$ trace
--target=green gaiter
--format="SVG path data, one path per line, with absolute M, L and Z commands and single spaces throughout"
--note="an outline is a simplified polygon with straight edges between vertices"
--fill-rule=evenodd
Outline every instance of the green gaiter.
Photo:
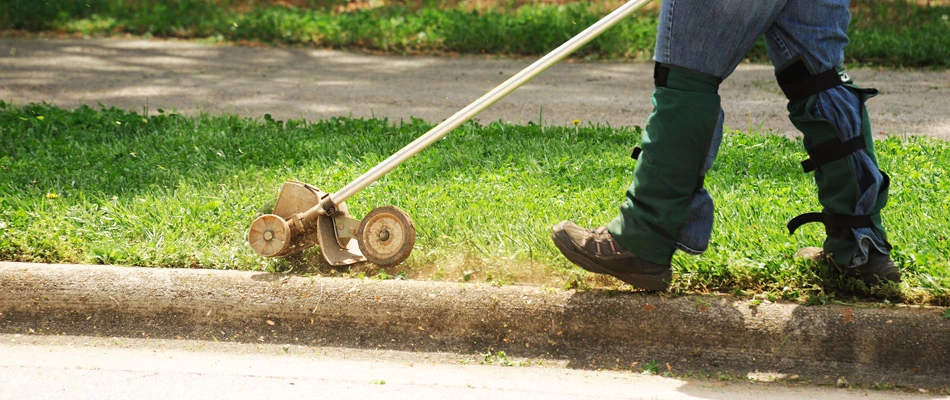
M 700 183 L 700 173 L 714 133 L 720 112 L 719 81 L 716 77 L 671 66 L 664 86 L 659 81 L 652 97 L 654 109 L 647 122 L 641 145 L 642 151 L 634 172 L 634 180 L 626 194 L 626 199 L 620 208 L 620 214 L 608 224 L 608 230 L 620 244 L 639 257 L 655 263 L 669 264 L 672 258 L 679 229 L 686 223 L 692 194 Z

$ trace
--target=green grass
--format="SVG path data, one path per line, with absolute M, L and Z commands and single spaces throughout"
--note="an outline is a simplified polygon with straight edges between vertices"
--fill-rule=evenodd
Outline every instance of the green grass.
M 322 263 L 316 249 L 289 259 L 262 259 L 245 244 L 245 231 L 263 203 L 273 199 L 283 181 L 297 179 L 331 192 L 342 187 L 432 127 L 427 122 L 339 118 L 311 122 L 219 116 L 186 117 L 159 110 L 137 112 L 83 107 L 70 111 L 47 105 L 15 106 L 0 102 L 0 259 L 23 261 L 118 264 L 140 266 L 293 271 L 298 273 L 504 283 L 517 282 L 563 287 L 616 287 L 616 281 L 589 276 L 563 259 L 550 241 L 549 227 L 566 218 L 588 225 L 603 224 L 614 216 L 636 164 L 628 156 L 630 147 L 639 141 L 640 129 L 597 126 L 553 127 L 468 123 L 346 202 L 357 219 L 379 206 L 395 205 L 409 212 L 418 229 L 417 245 L 408 262 L 383 270 L 369 264 L 338 271 Z M 822 242 L 822 227 L 808 225 L 790 237 L 783 226 L 791 216 L 819 209 L 810 175 L 802 174 L 798 162 L 805 156 L 799 142 L 778 136 L 729 131 L 717 162 L 706 181 L 717 202 L 717 223 L 709 252 L 700 257 L 676 255 L 674 292 L 709 291 L 815 303 L 848 298 L 855 289 L 833 284 L 819 267 L 790 257 L 797 248 Z M 893 178 L 891 201 L 884 214 L 905 281 L 899 288 L 872 288 L 872 292 L 909 303 L 950 304 L 949 244 L 950 230 L 950 144 L 927 138 L 892 138 L 876 143 L 882 166 Z
M 268 43 L 368 50 L 400 54 L 419 53 L 481 53 L 537 56 L 550 51 L 610 11 L 599 3 L 573 2 L 563 5 L 535 3 L 518 7 L 497 7 L 480 12 L 430 1 L 417 8 L 399 4 L 341 12 L 328 7 L 305 8 L 278 6 L 265 1 L 253 6 L 222 0 L 141 0 L 137 1 L 109 0 L 7 0 L 7 7 L 0 7 L 0 29 L 59 32 L 69 34 L 96 35 L 132 34 L 145 36 L 207 39 L 232 42 L 261 41 Z M 905 1 L 874 0 L 855 4 L 850 34 L 852 41 L 847 53 L 849 63 L 898 67 L 946 68 L 950 62 L 950 5 L 919 6 Z M 608 31 L 574 55 L 579 58 L 604 59 L 649 60 L 652 55 L 657 21 L 656 10 L 640 12 Z M 751 60 L 761 62 L 768 60 L 761 40 L 748 55 Z

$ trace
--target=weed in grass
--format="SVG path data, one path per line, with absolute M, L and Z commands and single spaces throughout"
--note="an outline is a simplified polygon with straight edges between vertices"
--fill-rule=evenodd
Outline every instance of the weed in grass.
M 494 353 L 490 350 L 483 354 L 482 355 L 482 364 L 488 365 L 492 365 L 496 364 L 504 366 L 515 366 L 516 364 L 509 359 L 504 351 L 499 351 L 496 353 Z
M 658 374 L 660 370 L 660 365 L 658 361 L 654 359 L 646 363 L 642 367 L 642 374 L 654 375 Z
M 814 294 L 810 296 L 805 300 L 804 305 L 813 306 L 821 305 L 825 305 L 834 300 L 834 294 L 826 294 L 822 292 Z
M 875 382 L 869 387 L 873 390 L 882 391 L 887 391 L 892 390 L 896 387 L 892 384 L 883 382 Z
M 950 320 L 950 309 L 947 309 L 943 311 L 942 318 L 945 320 Z
M 700 379 L 707 379 L 705 380 L 711 379 L 711 375 L 710 373 L 706 371 L 701 370 L 699 371 L 691 371 L 687 372 L 686 376 L 688 377 L 692 377 L 694 376 Z

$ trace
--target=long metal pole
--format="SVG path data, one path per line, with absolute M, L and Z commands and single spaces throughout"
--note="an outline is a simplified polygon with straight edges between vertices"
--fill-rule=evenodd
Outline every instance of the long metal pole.
M 472 118 L 595 38 L 614 25 L 652 0 L 631 0 L 566 42 L 490 91 L 430 130 L 338 191 L 331 194 L 330 198 L 334 205 L 340 204 L 383 176 L 411 157 L 437 141 L 462 124 Z

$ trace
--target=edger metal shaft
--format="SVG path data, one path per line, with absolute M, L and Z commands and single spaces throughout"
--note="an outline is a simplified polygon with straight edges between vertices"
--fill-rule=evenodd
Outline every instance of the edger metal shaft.
M 330 199 L 334 205 L 338 205 L 383 176 L 411 157 L 437 141 L 462 124 L 472 118 L 598 36 L 621 20 L 627 17 L 651 0 L 631 0 L 543 57 L 527 67 L 427 132 L 335 193 L 330 194 Z

